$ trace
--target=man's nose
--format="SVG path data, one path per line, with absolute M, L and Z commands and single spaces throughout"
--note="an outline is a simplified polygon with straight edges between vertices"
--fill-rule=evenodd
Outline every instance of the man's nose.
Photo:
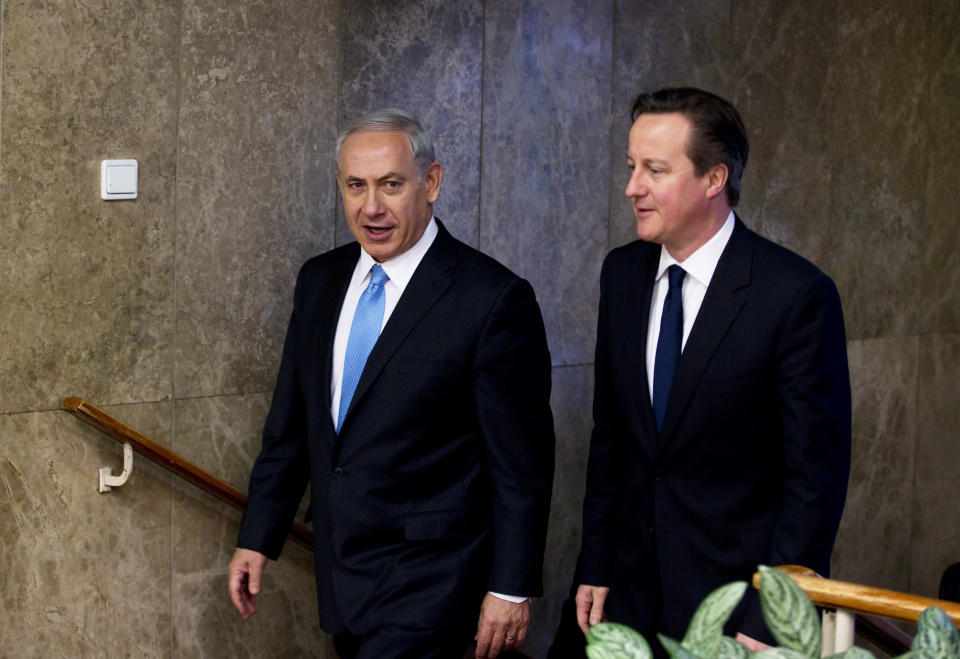
M 380 215 L 383 211 L 377 190 L 374 187 L 368 190 L 364 200 L 362 210 L 364 214 L 370 217 L 374 217 Z
M 629 197 L 641 197 L 647 194 L 647 185 L 642 173 L 639 169 L 635 169 L 631 174 L 625 190 L 625 195 Z

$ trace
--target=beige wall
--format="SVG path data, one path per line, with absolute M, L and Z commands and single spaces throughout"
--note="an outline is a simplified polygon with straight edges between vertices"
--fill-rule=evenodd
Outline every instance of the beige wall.
M 64 396 L 81 395 L 243 489 L 269 402 L 297 266 L 307 257 L 350 239 L 337 207 L 330 158 L 337 125 L 374 105 L 401 104 L 424 118 L 447 168 L 438 213 L 456 235 L 501 259 L 533 282 L 545 314 L 553 357 L 558 456 L 545 597 L 537 605 L 528 651 L 541 656 L 569 581 L 578 541 L 579 508 L 588 435 L 597 280 L 603 253 L 633 237 L 623 158 L 629 103 L 635 92 L 668 84 L 698 84 L 731 98 L 743 112 L 753 146 L 739 211 L 750 226 L 808 256 L 836 279 L 846 312 L 855 407 L 852 485 L 834 562 L 834 576 L 932 595 L 943 566 L 960 558 L 960 497 L 957 492 L 960 352 L 959 188 L 960 8 L 951 0 L 892 2 L 698 0 L 673 4 L 550 0 L 398 3 L 279 0 L 0 0 L 0 570 L 0 648 L 14 656 L 331 656 L 328 639 L 316 629 L 310 556 L 294 545 L 271 567 L 259 614 L 244 624 L 227 603 L 225 569 L 235 537 L 238 515 L 138 460 L 128 486 L 105 495 L 96 493 L 96 469 L 119 464 L 120 447 L 56 409 Z M 140 198 L 132 203 L 99 201 L 99 160 L 129 157 L 140 160 Z

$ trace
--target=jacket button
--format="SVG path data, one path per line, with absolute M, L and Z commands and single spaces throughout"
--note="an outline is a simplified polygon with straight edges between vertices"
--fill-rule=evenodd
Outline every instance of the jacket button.
M 342 468 L 338 467 L 334 469 L 333 474 L 335 478 L 341 478 L 344 474 L 344 472 Z
M 664 479 L 664 474 L 662 471 L 658 471 L 655 475 L 655 480 L 661 483 Z

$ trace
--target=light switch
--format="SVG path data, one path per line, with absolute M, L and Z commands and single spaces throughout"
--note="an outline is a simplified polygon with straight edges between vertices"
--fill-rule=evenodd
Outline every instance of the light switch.
M 101 200 L 133 199 L 137 198 L 138 188 L 138 162 L 134 159 L 127 159 L 123 160 L 101 160 Z

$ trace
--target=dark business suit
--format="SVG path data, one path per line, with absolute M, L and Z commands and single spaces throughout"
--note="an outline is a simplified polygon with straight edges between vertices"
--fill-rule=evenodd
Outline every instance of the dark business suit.
M 656 645 L 655 631 L 680 639 L 697 605 L 713 589 L 732 580 L 748 580 L 758 564 L 803 564 L 826 575 L 846 492 L 850 455 L 850 393 L 843 322 L 838 294 L 831 280 L 804 259 L 756 235 L 739 221 L 720 259 L 681 356 L 670 394 L 661 433 L 657 432 L 648 390 L 645 351 L 650 304 L 661 246 L 637 241 L 612 251 L 603 265 L 595 367 L 594 428 L 591 442 L 577 583 L 611 587 L 605 610 L 610 619 L 634 626 Z M 736 612 L 727 629 L 765 638 L 757 606 L 750 602 Z
M 338 437 L 330 415 L 333 340 L 342 302 L 360 252 L 356 242 L 309 260 L 300 272 L 275 395 L 264 431 L 263 448 L 251 473 L 250 500 L 237 545 L 277 557 L 307 482 L 310 486 L 320 624 L 328 631 L 366 635 L 380 627 L 430 629 L 475 628 L 480 602 L 487 590 L 529 596 L 541 594 L 542 561 L 553 471 L 554 435 L 549 405 L 550 363 L 541 315 L 531 287 L 498 263 L 451 237 L 443 227 L 413 275 L 369 356 Z

